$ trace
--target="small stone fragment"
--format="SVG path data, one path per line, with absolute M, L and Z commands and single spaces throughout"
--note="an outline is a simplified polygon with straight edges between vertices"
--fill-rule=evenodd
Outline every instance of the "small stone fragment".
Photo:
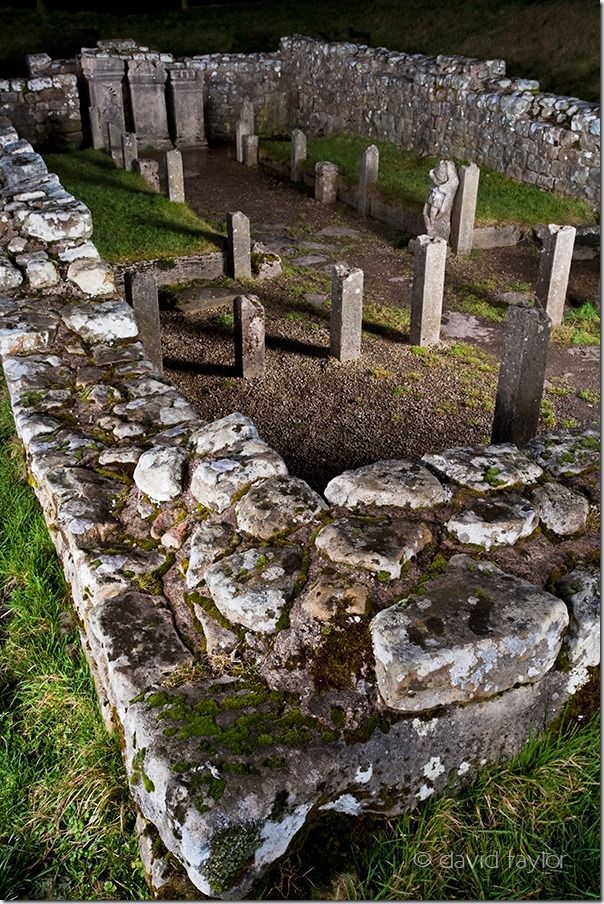
M 600 661 L 600 620 L 601 616 L 600 589 L 600 576 L 599 569 L 591 564 L 575 568 L 557 583 L 556 591 L 567 604 L 570 615 L 569 630 L 563 643 L 574 667 L 588 667 L 598 665 Z
M 291 597 L 302 566 L 302 549 L 297 546 L 251 549 L 243 553 L 238 553 L 221 560 L 206 570 L 205 579 L 214 603 L 226 618 L 255 632 L 268 633 L 275 631 L 280 616 Z
M 589 510 L 589 503 L 583 496 L 558 483 L 551 482 L 536 488 L 532 495 L 533 502 L 538 512 L 541 521 L 547 529 L 560 536 L 570 536 L 584 530 Z
M 292 530 L 311 521 L 319 514 L 327 510 L 327 506 L 318 494 L 313 491 L 303 479 L 287 476 L 277 476 L 261 481 L 253 487 L 236 506 L 237 523 L 240 530 L 263 539 L 268 539 L 286 530 Z
M 447 523 L 447 530 L 457 538 L 461 543 L 479 545 L 488 550 L 491 546 L 506 545 L 514 545 L 519 539 L 529 536 L 537 527 L 539 519 L 538 514 L 528 501 L 517 495 L 506 494 L 492 498 L 478 498 L 468 507 L 453 515 Z
M 188 567 L 186 577 L 186 584 L 189 589 L 194 589 L 203 582 L 206 569 L 220 556 L 227 552 L 230 548 L 234 535 L 233 529 L 230 525 L 223 523 L 204 522 L 196 527 L 191 538 L 191 547 Z
M 325 496 L 332 504 L 351 508 L 360 505 L 389 506 L 414 509 L 425 508 L 446 503 L 448 494 L 435 476 L 420 464 L 405 460 L 383 460 L 360 468 L 344 472 L 330 481 L 325 490 Z
M 0 290 L 9 290 L 18 286 L 23 282 L 23 278 L 19 270 L 15 267 L 13 265 L 8 257 L 0 255 Z
M 384 518 L 371 521 L 352 517 L 337 520 L 323 528 L 316 537 L 315 543 L 320 552 L 335 562 L 365 569 L 393 579 L 400 578 L 402 565 L 414 556 L 432 540 L 432 534 L 424 524 L 396 518 Z
M 421 460 L 433 471 L 460 485 L 483 492 L 504 489 L 511 486 L 534 483 L 542 476 L 543 471 L 513 444 L 495 444 L 473 447 L 454 447 L 438 453 L 426 453 Z
M 134 472 L 134 480 L 138 488 L 153 500 L 158 502 L 171 500 L 182 492 L 183 470 L 187 455 L 181 448 L 158 447 L 145 452 L 139 459 Z
M 76 284 L 81 291 L 90 296 L 112 295 L 115 291 L 112 272 L 109 265 L 89 257 L 73 261 L 69 266 L 67 273 L 67 279 Z

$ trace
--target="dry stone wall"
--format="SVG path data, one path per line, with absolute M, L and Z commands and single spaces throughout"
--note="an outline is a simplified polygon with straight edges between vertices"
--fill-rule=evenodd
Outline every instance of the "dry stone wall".
M 421 461 L 384 461 L 335 477 L 321 496 L 287 470 L 284 460 L 262 441 L 250 419 L 237 412 L 207 424 L 145 357 L 132 309 L 115 295 L 86 298 L 58 284 L 39 295 L 22 283 L 6 290 L 0 301 L 0 353 L 18 433 L 24 445 L 31 478 L 72 592 L 83 641 L 108 725 L 120 732 L 133 799 L 200 892 L 215 897 L 240 897 L 287 846 L 306 821 L 328 813 L 399 813 L 471 778 L 476 769 L 514 751 L 559 713 L 566 699 L 583 685 L 599 656 L 599 619 L 597 506 L 599 441 L 596 430 L 539 437 L 522 450 L 507 444 L 426 454 Z M 0 153 L 3 223 L 32 217 L 25 200 L 37 162 L 29 150 L 23 163 L 6 126 Z M 71 237 L 54 235 L 45 245 L 49 257 Z M 84 206 L 77 208 L 77 221 L 91 227 Z

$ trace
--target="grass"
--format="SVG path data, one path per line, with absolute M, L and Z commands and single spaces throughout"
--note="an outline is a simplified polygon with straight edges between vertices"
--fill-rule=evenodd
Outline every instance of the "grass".
M 342 40 L 412 52 L 455 53 L 482 58 L 505 58 L 509 74 L 540 79 L 543 90 L 597 100 L 599 96 L 599 8 L 596 0 L 452 0 L 444 5 L 440 0 L 424 0 L 423 4 L 402 3 L 398 0 L 373 0 L 370 16 L 363 0 L 323 0 L 319 3 L 302 4 L 289 0 L 254 0 L 197 5 L 196 0 L 189 0 L 190 11 L 149 12 L 150 4 L 128 4 L 129 10 L 140 8 L 144 13 L 113 12 L 114 3 L 94 4 L 104 12 L 52 10 L 44 17 L 16 2 L 3 15 L 4 28 L 0 32 L 0 58 L 5 61 L 1 71 L 4 77 L 18 74 L 17 67 L 26 53 L 47 52 L 55 56 L 73 55 L 83 46 L 92 46 L 100 38 L 131 36 L 158 49 L 182 55 L 213 52 L 245 52 L 276 49 L 281 35 L 300 33 L 327 40 Z
M 4 899 L 142 899 L 148 897 L 134 833 L 134 813 L 116 739 L 107 734 L 98 711 L 95 690 L 79 642 L 78 633 L 66 593 L 61 569 L 33 492 L 23 481 L 23 463 L 4 389 L 0 409 L 0 785 L 0 896 Z
M 554 341 L 577 346 L 594 345 L 600 345 L 600 313 L 593 303 L 588 302 L 576 308 L 567 308 L 565 311 L 563 324 L 552 329 L 552 337 Z
M 56 173 L 64 187 L 91 209 L 94 226 L 93 238 L 102 257 L 112 263 L 158 258 L 166 260 L 183 255 L 215 251 L 222 246 L 222 239 L 216 231 L 184 204 L 169 201 L 166 197 L 152 190 L 139 175 L 119 169 L 113 163 L 109 156 L 100 151 L 88 149 L 44 156 L 49 171 Z
M 410 152 L 401 150 L 392 143 L 351 135 L 337 135 L 308 140 L 305 169 L 311 173 L 319 160 L 329 160 L 337 164 L 344 179 L 351 183 L 358 182 L 360 162 L 364 150 L 373 142 L 380 150 L 380 163 L 377 192 L 385 201 L 421 212 L 430 188 L 429 171 L 439 161 L 437 157 L 420 157 Z M 582 201 L 544 191 L 534 186 L 512 180 L 494 171 L 481 167 L 476 219 L 478 225 L 517 223 L 527 225 L 552 222 L 571 225 L 593 222 L 596 214 Z M 263 140 L 261 144 L 263 152 L 282 162 L 289 162 L 290 146 L 289 141 L 275 141 Z

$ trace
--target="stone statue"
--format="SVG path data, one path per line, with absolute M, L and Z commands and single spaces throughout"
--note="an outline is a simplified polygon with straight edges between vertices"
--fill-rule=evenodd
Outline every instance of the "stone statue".
M 455 164 L 448 160 L 441 160 L 435 168 L 429 172 L 432 185 L 423 209 L 423 214 L 427 236 L 438 237 L 448 240 L 451 226 L 451 215 L 453 204 L 459 181 Z

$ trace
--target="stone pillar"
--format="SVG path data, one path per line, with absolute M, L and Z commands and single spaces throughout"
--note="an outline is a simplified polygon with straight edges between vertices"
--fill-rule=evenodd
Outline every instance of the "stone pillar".
M 339 172 L 337 165 L 327 161 L 319 161 L 315 167 L 315 199 L 321 203 L 327 205 L 335 203 L 337 199 L 338 177 Z
M 170 201 L 185 203 L 184 175 L 182 155 L 179 149 L 172 149 L 165 152 L 163 161 L 165 192 Z
M 160 192 L 160 172 L 159 161 L 148 158 L 138 158 L 133 161 L 132 166 L 133 171 L 139 173 L 148 185 L 156 192 Z
M 559 226 L 550 224 L 547 228 L 547 234 L 544 238 L 539 260 L 539 270 L 535 292 L 538 300 L 549 316 L 554 327 L 562 323 L 576 231 L 574 226 Z
M 138 159 L 137 140 L 136 133 L 132 132 L 132 133 L 127 132 L 122 134 L 122 148 L 124 168 L 128 171 L 132 171 L 134 161 Z
M 123 132 L 116 123 L 110 122 L 107 124 L 108 142 L 108 148 L 113 161 L 117 167 L 124 169 L 124 161 L 122 137 L 124 133 Z
M 303 178 L 303 164 L 307 156 L 307 142 L 305 133 L 298 129 L 294 129 L 291 134 L 290 179 L 295 182 L 300 182 Z
M 243 135 L 243 162 L 248 167 L 253 167 L 258 165 L 258 156 L 259 140 L 257 135 Z
M 147 60 L 129 60 L 128 65 L 128 79 L 134 123 L 139 147 L 150 145 L 156 148 L 170 147 L 171 143 L 168 127 L 165 88 L 167 74 L 163 62 Z
M 264 309 L 256 296 L 237 296 L 233 302 L 234 319 L 235 364 L 238 375 L 246 379 L 262 378 L 265 371 L 265 332 Z
M 362 270 L 341 264 L 334 266 L 332 273 L 332 296 L 330 326 L 330 354 L 340 361 L 349 361 L 358 359 L 361 354 L 362 321 L 363 305 L 363 283 L 364 275 Z
M 115 123 L 121 131 L 125 131 L 125 122 L 122 84 L 124 76 L 125 62 L 116 56 L 89 54 L 83 53 L 81 57 L 81 68 L 88 85 L 91 108 L 97 109 L 102 126 L 102 147 L 108 149 L 108 136 L 106 127 L 109 122 Z M 94 147 L 94 140 L 100 139 L 93 126 L 92 130 Z
M 371 145 L 365 151 L 361 160 L 357 207 L 359 213 L 364 216 L 370 215 L 370 199 L 369 192 L 370 186 L 377 182 L 379 169 L 379 150 L 375 145 Z
M 469 254 L 472 249 L 480 173 L 480 168 L 472 162 L 469 166 L 459 166 L 458 171 L 459 184 L 453 203 L 450 242 L 453 253 L 461 256 Z
M 244 150 L 243 145 L 244 137 L 251 134 L 252 130 L 249 124 L 246 120 L 239 119 L 236 124 L 235 131 L 236 159 L 238 163 L 244 163 Z
M 440 340 L 440 333 L 447 248 L 447 243 L 444 238 L 421 235 L 416 238 L 413 245 L 414 255 L 414 270 L 412 290 L 410 344 L 418 346 L 427 346 L 437 344 Z
M 249 127 L 249 134 L 253 134 L 255 130 L 255 115 L 253 102 L 246 98 L 241 105 L 240 120 L 247 123 Z
M 106 144 L 105 135 L 105 130 L 100 110 L 96 107 L 91 106 L 89 109 L 89 119 L 91 135 L 92 147 L 95 149 L 104 149 Z
M 228 275 L 235 279 L 251 279 L 252 275 L 251 264 L 251 252 L 250 223 L 248 217 L 240 211 L 227 213 L 227 247 Z
M 141 341 L 144 347 L 146 355 L 156 367 L 159 373 L 163 374 L 163 361 L 161 345 L 161 330 L 156 279 L 151 271 L 145 271 L 127 270 L 124 275 L 126 298 L 133 310 Z
M 174 140 L 177 147 L 207 147 L 204 122 L 204 105 L 203 72 L 197 69 L 189 68 L 172 68 L 168 70 Z
M 503 356 L 500 368 L 492 432 L 492 443 L 513 443 L 521 447 L 537 434 L 544 385 L 551 321 L 545 311 L 538 306 L 531 307 L 527 305 L 514 305 L 509 308 L 506 319 Z

